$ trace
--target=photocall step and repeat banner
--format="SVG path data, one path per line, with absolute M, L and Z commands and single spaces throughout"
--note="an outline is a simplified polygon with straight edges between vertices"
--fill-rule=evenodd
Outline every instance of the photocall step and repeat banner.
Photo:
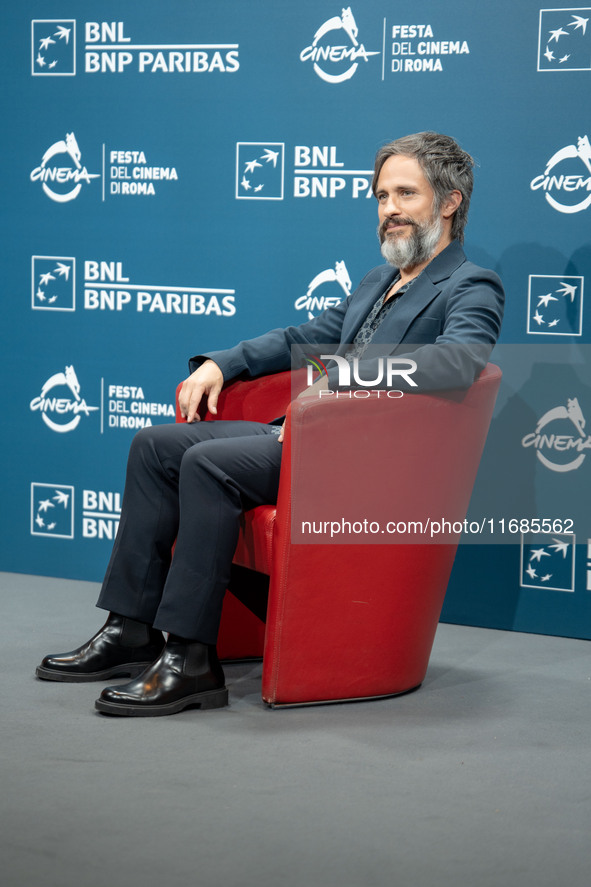
M 505 375 L 442 618 L 454 622 L 591 638 L 591 532 L 587 518 L 591 485 L 591 379 L 590 375 L 591 197 L 591 7 L 544 6 L 537 0 L 504 0 L 484 6 L 469 0 L 355 0 L 346 8 L 333 0 L 116 0 L 25 0 L 4 10 L 2 171 L 3 386 L 4 462 L 1 570 L 100 581 L 118 525 L 128 447 L 137 429 L 174 420 L 174 391 L 194 353 L 223 348 L 277 326 L 298 325 L 347 297 L 369 269 L 382 262 L 376 235 L 377 213 L 370 186 L 375 153 L 387 140 L 426 129 L 449 133 L 478 160 L 465 247 L 470 260 L 499 272 L 508 296 L 502 339 L 494 357 Z

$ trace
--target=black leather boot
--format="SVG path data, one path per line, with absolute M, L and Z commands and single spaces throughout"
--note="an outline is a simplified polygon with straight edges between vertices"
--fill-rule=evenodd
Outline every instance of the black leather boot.
M 218 659 L 215 647 L 171 635 L 159 659 L 150 666 L 134 681 L 121 685 L 104 689 L 95 704 L 99 711 L 107 714 L 127 716 L 159 716 L 177 713 L 190 706 L 196 706 L 202 709 L 223 707 L 228 704 L 228 692 L 224 684 L 224 674 Z
M 159 657 L 165 643 L 162 633 L 145 624 L 110 612 L 105 625 L 85 644 L 73 651 L 61 654 L 51 654 L 45 657 L 35 673 L 38 677 L 45 680 L 68 682 L 86 682 L 103 680 L 121 676 L 126 677 L 135 677 Z

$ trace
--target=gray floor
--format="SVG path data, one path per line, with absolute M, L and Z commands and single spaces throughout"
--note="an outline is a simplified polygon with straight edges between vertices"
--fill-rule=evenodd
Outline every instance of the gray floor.
M 37 681 L 32 674 L 43 654 L 72 648 L 94 632 L 102 619 L 93 606 L 97 585 L 0 573 L 3 633 L 2 802 L 0 877 L 6 887 L 147 887 L 176 884 L 234 887 L 371 887 L 385 885 L 424 887 L 560 887 L 587 887 L 591 878 L 591 646 L 589 642 L 445 625 L 439 628 L 428 675 L 420 691 L 395 700 L 270 711 L 260 700 L 260 665 L 234 665 L 226 669 L 231 698 L 229 709 L 154 719 L 114 719 L 94 713 L 93 703 L 102 685 L 70 685 Z

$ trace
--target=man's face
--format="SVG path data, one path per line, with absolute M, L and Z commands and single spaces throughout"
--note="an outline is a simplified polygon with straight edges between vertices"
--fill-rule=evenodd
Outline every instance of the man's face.
M 402 155 L 394 155 L 386 160 L 381 169 L 376 189 L 379 221 L 378 234 L 382 247 L 382 253 L 388 262 L 400 268 L 412 267 L 429 260 L 438 249 L 444 233 L 444 222 L 442 213 L 434 212 L 434 193 L 424 175 L 418 162 L 413 158 Z

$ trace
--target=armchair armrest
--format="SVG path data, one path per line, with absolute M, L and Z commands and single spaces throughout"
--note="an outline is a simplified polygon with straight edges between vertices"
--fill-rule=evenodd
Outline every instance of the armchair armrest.
M 286 371 L 253 379 L 234 379 L 225 384 L 218 399 L 218 414 L 214 417 L 208 412 L 203 403 L 200 412 L 201 418 L 207 420 L 224 419 L 268 422 L 285 414 L 291 399 L 305 388 L 305 371 L 290 372 Z M 179 410 L 178 397 L 182 382 L 176 389 L 176 422 L 184 422 Z

